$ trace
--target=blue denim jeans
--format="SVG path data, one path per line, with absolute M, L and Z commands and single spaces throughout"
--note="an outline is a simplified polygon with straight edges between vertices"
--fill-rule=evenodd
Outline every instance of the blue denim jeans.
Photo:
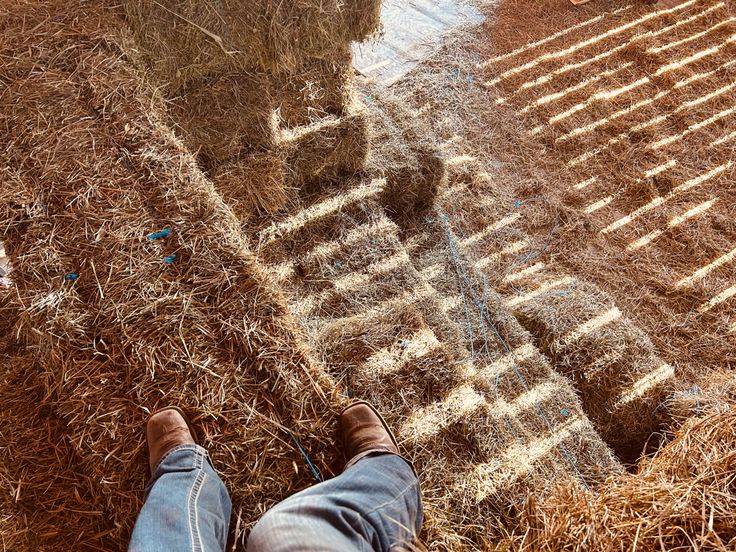
M 363 458 L 339 476 L 298 493 L 280 503 L 265 514 L 252 531 L 248 541 L 248 552 L 334 552 L 402 550 L 421 532 L 423 514 L 419 484 L 411 467 L 400 457 L 389 454 L 378 454 Z M 171 451 L 158 466 L 148 487 L 146 501 L 137 521 L 128 552 L 169 552 L 190 551 L 219 552 L 225 550 L 231 506 L 226 489 L 212 468 L 203 448 L 192 445 L 184 445 Z

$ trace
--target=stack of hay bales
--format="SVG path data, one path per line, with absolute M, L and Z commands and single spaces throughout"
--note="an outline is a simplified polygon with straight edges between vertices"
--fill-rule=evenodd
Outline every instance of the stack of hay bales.
M 139 60 L 169 101 L 171 118 L 188 147 L 198 154 L 199 162 L 243 220 L 258 214 L 272 215 L 285 207 L 298 188 L 318 182 L 323 184 L 362 170 L 368 150 L 366 121 L 352 106 L 351 85 L 351 41 L 364 39 L 377 30 L 380 19 L 380 0 L 274 2 L 267 0 L 243 3 L 230 0 L 182 1 L 124 0 L 123 9 L 136 38 Z
M 2 359 L 9 366 L 23 366 L 23 379 L 6 379 L 1 402 L 18 413 L 10 428 L 24 416 L 40 430 L 26 439 L 23 465 L 72 464 L 81 472 L 55 485 L 46 484 L 49 470 L 38 470 L 38 479 L 10 474 L 16 494 L 24 500 L 27 484 L 55 494 L 53 511 L 78 515 L 80 499 L 90 513 L 90 524 L 58 523 L 81 533 L 65 544 L 86 542 L 99 533 L 114 544 L 107 549 L 123 549 L 141 502 L 147 473 L 143 430 L 147 416 L 157 408 L 174 403 L 190 413 L 234 497 L 234 510 L 246 529 L 271 505 L 315 480 L 291 437 L 297 439 L 316 467 L 328 476 L 335 457 L 332 422 L 339 401 L 333 398 L 333 385 L 303 347 L 280 294 L 274 290 L 245 244 L 238 220 L 197 167 L 195 161 L 156 113 L 164 108 L 135 75 L 118 44 L 121 23 L 99 4 L 54 0 L 46 3 L 20 2 L 4 7 L 0 76 L 5 88 L 0 98 L 0 139 L 6 146 L 0 154 L 0 237 L 12 261 L 14 290 L 7 296 L 8 308 L 22 313 L 4 333 L 25 344 L 33 354 L 33 363 L 23 363 L 21 350 L 13 350 Z M 13 393 L 32 379 L 37 390 L 20 402 Z M 24 549 L 54 549 L 52 535 L 36 532 L 40 545 Z M 41 413 L 60 421 L 47 430 Z M 13 519 L 24 525 L 34 521 L 21 515 Z M 70 445 L 68 455 L 56 442 Z
M 611 298 L 596 286 L 573 278 L 568 289 L 539 294 L 531 300 L 520 302 L 512 308 L 521 322 L 539 341 L 541 347 L 550 357 L 556 369 L 574 381 L 581 394 L 584 407 L 602 436 L 625 462 L 636 462 L 647 441 L 659 426 L 657 410 L 673 383 L 674 368 L 660 358 L 649 338 L 620 311 Z

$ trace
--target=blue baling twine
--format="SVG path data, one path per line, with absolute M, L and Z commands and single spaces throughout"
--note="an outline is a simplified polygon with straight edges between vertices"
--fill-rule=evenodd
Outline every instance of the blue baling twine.
M 316 479 L 320 482 L 324 481 L 321 476 L 314 466 L 304 450 L 294 435 L 290 430 L 289 434 L 298 448 L 311 470 Z
M 479 310 L 482 324 L 492 331 L 496 339 L 513 360 L 513 369 L 525 392 L 531 391 L 516 362 L 513 350 L 497 329 L 487 310 L 485 296 L 488 291 L 484 289 L 484 300 L 479 299 L 466 272 L 460 262 L 461 258 L 453 235 L 448 216 L 444 214 L 439 217 L 443 222 L 444 227 L 451 255 L 460 284 L 461 292 L 465 302 L 465 288 L 469 292 L 471 300 Z M 591 490 L 585 478 L 578 468 L 572 456 L 562 442 L 557 445 L 562 455 L 576 473 L 584 487 L 589 491 Z M 542 419 L 550 432 L 555 433 L 555 427 L 539 403 L 535 401 L 536 412 Z M 510 421 L 506 419 L 507 423 L 511 429 Z M 495 379 L 497 386 L 499 378 Z M 499 391 L 496 389 L 497 397 Z M 515 436 L 513 429 L 511 433 Z
M 158 232 L 152 233 L 147 236 L 149 240 L 154 240 L 162 238 L 168 236 L 172 233 L 172 229 L 166 229 Z

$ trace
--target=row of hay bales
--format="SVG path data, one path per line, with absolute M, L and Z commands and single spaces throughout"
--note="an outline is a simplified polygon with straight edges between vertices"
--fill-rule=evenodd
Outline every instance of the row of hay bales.
M 333 397 L 334 385 L 310 358 L 281 298 L 246 246 L 240 223 L 163 120 L 161 99 L 139 80 L 120 44 L 129 44 L 123 24 L 97 3 L 54 0 L 49 2 L 21 1 L 2 7 L 0 140 L 5 146 L 0 155 L 0 237 L 12 262 L 13 289 L 2 306 L 3 336 L 10 341 L 2 350 L 1 412 L 5 466 L 1 472 L 3 538 L 17 537 L 12 550 L 123 549 L 141 502 L 147 474 L 143 429 L 147 416 L 158 407 L 174 403 L 189 411 L 233 494 L 235 513 L 244 530 L 274 503 L 314 480 L 292 438 L 292 434 L 325 476 L 339 459 L 333 444 L 332 416 L 341 399 Z
M 123 14 L 135 37 L 134 58 L 167 99 L 172 124 L 219 190 L 237 210 L 239 217 L 246 220 L 278 212 L 294 199 L 300 189 L 317 181 L 322 184 L 362 170 L 369 150 L 367 120 L 352 98 L 351 41 L 366 39 L 377 31 L 380 21 L 380 0 L 343 0 L 276 2 L 269 0 L 238 2 L 230 0 L 185 1 L 127 0 L 122 3 Z

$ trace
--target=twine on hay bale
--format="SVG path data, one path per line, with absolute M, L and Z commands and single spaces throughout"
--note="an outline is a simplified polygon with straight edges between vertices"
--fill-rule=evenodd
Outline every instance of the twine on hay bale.
M 292 432 L 317 468 L 326 473 L 333 455 L 334 387 L 304 347 L 282 297 L 273 288 L 245 244 L 239 222 L 157 114 L 163 104 L 137 78 L 115 43 L 120 24 L 99 6 L 56 0 L 45 3 L 17 3 L 6 10 L 0 77 L 7 85 L 0 99 L 0 139 L 9 146 L 0 154 L 4 175 L 0 189 L 0 236 L 11 257 L 15 290 L 8 299 L 13 308 L 24 311 L 13 331 L 35 351 L 33 368 L 52 412 L 60 419 L 79 466 L 91 479 L 88 504 L 115 525 L 109 538 L 122 549 L 141 503 L 146 476 L 143 430 L 148 413 L 165 404 L 181 405 L 192 417 L 224 478 L 247 528 L 274 502 L 313 482 L 313 476 L 288 432 Z M 46 453 L 48 444 L 35 440 L 38 456 Z M 172 232 L 156 240 L 147 237 L 165 228 Z M 75 508 L 66 498 L 59 507 Z
M 288 2 L 276 2 L 272 0 L 252 0 L 246 3 L 233 0 L 183 0 L 124 0 L 122 7 L 141 49 L 143 57 L 161 84 L 169 84 L 173 91 L 213 74 L 254 69 L 276 72 L 290 72 L 308 59 L 329 57 L 334 51 L 366 36 L 377 28 L 381 0 L 353 0 L 346 5 L 338 0 L 292 0 Z
M 577 280 L 563 290 L 554 290 L 519 304 L 512 309 L 523 325 L 539 340 L 541 348 L 549 355 L 556 369 L 573 380 L 580 391 L 584 407 L 605 441 L 609 443 L 625 462 L 636 462 L 647 440 L 659 427 L 657 408 L 673 382 L 674 370 L 658 356 L 652 343 L 645 334 L 621 313 L 609 296 L 594 285 Z

